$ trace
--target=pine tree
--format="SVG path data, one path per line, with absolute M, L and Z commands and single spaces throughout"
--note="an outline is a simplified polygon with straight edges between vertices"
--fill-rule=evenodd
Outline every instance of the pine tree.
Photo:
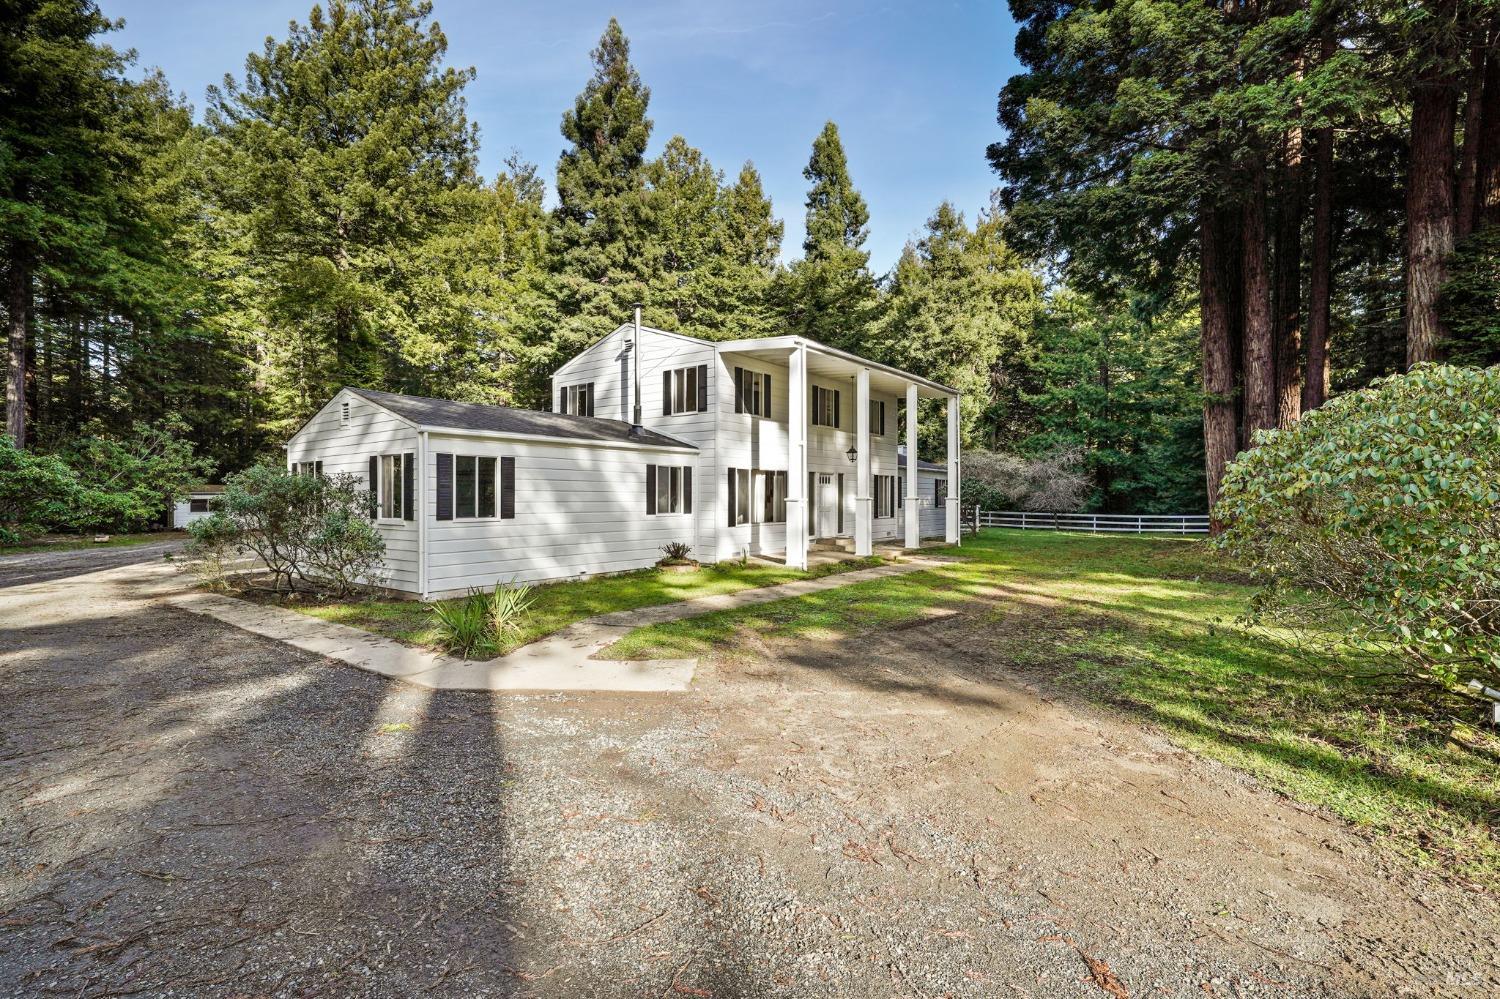
M 646 115 L 651 93 L 629 60 L 629 44 L 618 22 L 612 18 L 592 55 L 594 74 L 562 120 L 562 134 L 570 144 L 557 163 L 557 204 L 552 221 L 554 296 L 560 321 L 551 342 L 536 346 L 559 362 L 626 319 L 633 304 L 646 298 L 652 267 L 646 157 L 652 122 Z
M 960 435 L 965 446 L 994 445 L 1018 426 L 1021 372 L 1029 363 L 1028 335 L 1040 296 L 1040 282 L 1025 261 L 1003 241 L 997 216 L 982 217 L 976 229 L 971 231 L 953 205 L 944 201 L 929 219 L 920 239 L 908 244 L 891 278 L 882 318 L 872 331 L 865 349 L 875 357 L 957 388 L 962 392 Z M 946 417 L 934 411 L 923 423 L 921 447 L 941 452 L 946 446 Z
M 811 184 L 806 201 L 806 235 L 803 245 L 804 256 L 792 265 L 782 293 L 788 331 L 832 345 L 858 351 L 867 334 L 877 301 L 875 283 L 869 271 L 869 253 L 862 248 L 868 236 L 869 210 L 850 178 L 846 156 L 836 124 L 829 121 L 815 140 L 804 176 Z
M 270 429 L 293 428 L 342 384 L 420 386 L 442 373 L 432 346 L 444 337 L 440 314 L 423 308 L 419 285 L 432 261 L 416 259 L 434 235 L 463 222 L 474 201 L 463 193 L 475 186 L 475 130 L 467 119 L 462 91 L 474 72 L 441 66 L 448 43 L 425 0 L 333 0 L 326 12 L 314 6 L 306 25 L 293 24 L 285 41 L 268 40 L 262 52 L 248 56 L 243 85 L 227 77 L 223 89 L 211 88 L 207 118 L 219 156 L 210 179 L 221 200 L 222 265 L 236 274 L 231 322 L 256 349 Z
M 28 394 L 36 404 L 31 363 L 37 347 L 31 338 L 40 274 L 110 275 L 112 282 L 129 280 L 127 250 L 119 240 L 123 190 L 132 167 L 129 144 L 122 140 L 121 127 L 130 88 L 122 78 L 126 58 L 96 38 L 117 27 L 88 0 L 22 0 L 8 5 L 0 27 L 0 183 L 0 263 L 6 268 L 4 305 L 7 331 L 6 432 L 23 448 L 27 440 Z

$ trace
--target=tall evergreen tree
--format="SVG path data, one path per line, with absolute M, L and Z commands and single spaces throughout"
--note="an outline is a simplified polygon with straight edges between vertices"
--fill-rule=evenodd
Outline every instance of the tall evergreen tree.
M 429 263 L 415 260 L 433 234 L 473 222 L 463 190 L 475 186 L 475 130 L 466 117 L 462 92 L 474 71 L 442 67 L 447 42 L 426 0 L 334 0 L 326 11 L 314 6 L 305 25 L 293 24 L 285 41 L 267 40 L 264 50 L 247 57 L 244 83 L 210 89 L 207 119 L 219 155 L 211 179 L 222 200 L 222 265 L 237 276 L 231 322 L 256 350 L 270 427 L 282 431 L 297 425 L 340 384 L 385 385 L 407 389 L 435 388 L 442 374 L 431 347 L 444 336 L 437 314 L 423 308 L 414 284 Z
M 130 90 L 122 75 L 127 60 L 97 37 L 117 27 L 90 0 L 19 0 L 7 5 L 0 23 L 0 264 L 5 270 L 4 306 L 7 332 L 6 431 L 20 447 L 27 441 L 28 396 L 36 404 L 32 374 L 34 312 L 41 274 L 75 275 L 75 284 L 120 284 L 132 278 L 129 248 L 121 240 L 122 223 L 134 208 L 123 193 L 133 166 L 132 148 L 120 131 Z
M 651 274 L 650 205 L 647 196 L 646 151 L 653 123 L 646 115 L 651 94 L 629 60 L 629 43 L 617 21 L 612 18 L 592 55 L 593 75 L 562 120 L 562 133 L 569 143 L 557 163 L 557 206 L 553 213 L 554 295 L 560 320 L 551 343 L 537 345 L 559 362 L 628 317 L 631 305 L 646 298 Z
M 960 437 L 965 446 L 994 445 L 1018 426 L 1021 371 L 1028 365 L 1029 335 L 1041 294 L 1040 281 L 1022 258 L 1003 241 L 997 216 L 983 217 L 972 231 L 952 204 L 944 201 L 929 219 L 921 238 L 907 245 L 892 277 L 881 320 L 873 329 L 864 349 L 872 355 L 962 390 Z M 946 446 L 946 420 L 934 410 L 922 424 L 922 447 L 942 451 Z
M 836 346 L 858 350 L 874 317 L 877 290 L 869 269 L 869 253 L 862 248 L 868 236 L 869 210 L 862 196 L 854 186 L 837 126 L 830 120 L 814 141 L 810 160 L 803 173 L 811 185 L 806 200 L 806 234 L 803 245 L 804 256 L 792 265 L 782 293 L 788 332 L 802 335 Z

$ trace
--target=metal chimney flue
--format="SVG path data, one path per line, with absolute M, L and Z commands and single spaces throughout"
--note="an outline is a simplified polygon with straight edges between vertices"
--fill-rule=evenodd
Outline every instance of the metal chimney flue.
M 638 302 L 634 307 L 634 321 L 633 360 L 634 364 L 633 379 L 634 383 L 633 396 L 634 404 L 633 411 L 632 432 L 639 432 L 642 428 L 642 415 L 640 369 L 642 348 L 641 338 L 642 334 L 641 316 L 642 312 L 642 305 Z

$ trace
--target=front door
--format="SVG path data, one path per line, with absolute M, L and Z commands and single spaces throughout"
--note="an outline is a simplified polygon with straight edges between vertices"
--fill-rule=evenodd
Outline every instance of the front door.
M 825 473 L 818 473 L 816 477 L 816 512 L 815 535 L 818 539 L 836 537 L 838 530 L 838 486 L 835 474 Z

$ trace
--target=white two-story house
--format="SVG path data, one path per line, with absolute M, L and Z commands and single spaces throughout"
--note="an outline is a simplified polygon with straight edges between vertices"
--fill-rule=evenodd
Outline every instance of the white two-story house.
M 684 542 L 701 562 L 765 555 L 805 569 L 810 546 L 821 540 L 847 538 L 856 554 L 870 554 L 878 541 L 916 549 L 927 531 L 957 541 L 959 520 L 958 394 L 953 388 L 798 336 L 714 342 L 641 326 L 637 321 L 620 327 L 560 367 L 552 377 L 552 412 L 420 398 L 353 388 L 342 389 L 287 442 L 287 461 L 294 472 L 353 473 L 372 485 L 372 514 L 387 543 L 385 586 L 433 599 L 499 583 L 557 580 L 651 566 L 668 542 Z M 897 442 L 914 441 L 920 399 L 947 399 L 946 487 L 934 510 L 929 461 L 901 461 Z

